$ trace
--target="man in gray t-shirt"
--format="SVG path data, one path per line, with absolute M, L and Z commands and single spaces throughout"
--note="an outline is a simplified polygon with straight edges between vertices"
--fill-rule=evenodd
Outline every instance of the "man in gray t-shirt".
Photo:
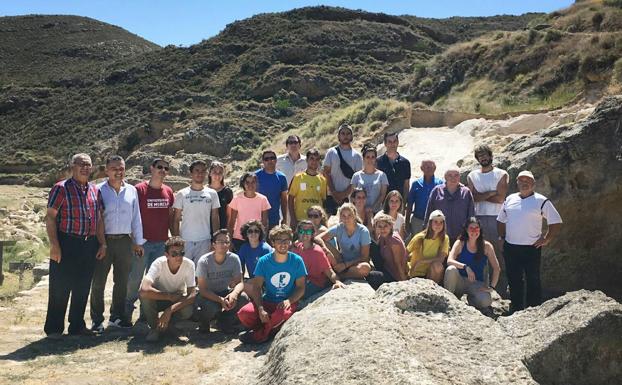
M 227 230 L 222 229 L 213 234 L 212 242 L 214 251 L 201 256 L 197 264 L 196 275 L 200 292 L 195 301 L 194 312 L 200 323 L 200 331 L 206 333 L 210 332 L 210 321 L 217 317 L 220 330 L 228 334 L 239 331 L 239 322 L 236 317 L 237 311 L 248 302 L 248 297 L 243 292 L 244 284 L 242 280 L 242 271 L 239 256 L 229 251 L 231 240 Z
M 339 127 L 338 134 L 339 145 L 328 150 L 325 157 L 323 165 L 323 174 L 327 180 L 328 188 L 328 195 L 326 203 L 326 209 L 329 214 L 336 214 L 336 210 L 348 197 L 352 189 L 350 184 L 352 175 L 348 176 L 344 174 L 340 166 L 341 160 L 337 151 L 337 147 L 344 160 L 350 167 L 354 173 L 362 169 L 363 165 L 362 155 L 351 147 L 353 136 L 352 128 L 348 124 L 343 124 Z

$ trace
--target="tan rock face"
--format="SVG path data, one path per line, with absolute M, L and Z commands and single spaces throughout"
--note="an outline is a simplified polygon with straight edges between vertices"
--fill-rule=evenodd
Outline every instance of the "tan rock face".
M 520 170 L 531 170 L 536 178 L 536 190 L 550 198 L 561 214 L 564 224 L 559 238 L 544 250 L 542 266 L 543 287 L 552 294 L 585 288 L 602 290 L 608 295 L 620 300 L 622 296 L 622 286 L 619 281 L 622 274 L 622 259 L 619 254 L 622 243 L 622 161 L 622 96 L 606 98 L 587 119 L 573 125 L 562 125 L 543 130 L 532 136 L 517 139 L 507 146 L 505 152 L 497 157 L 499 166 L 509 171 L 511 191 L 516 191 L 516 176 Z
M 579 291 L 548 301 L 540 307 L 520 312 L 496 322 L 463 303 L 452 294 L 429 280 L 413 279 L 407 281 L 385 284 L 375 293 L 365 284 L 349 284 L 346 289 L 332 290 L 307 306 L 287 321 L 270 347 L 265 365 L 260 372 L 257 383 L 262 384 L 567 384 L 611 384 L 619 378 L 622 347 L 622 305 L 598 292 Z M 599 359 L 589 357 L 597 350 Z

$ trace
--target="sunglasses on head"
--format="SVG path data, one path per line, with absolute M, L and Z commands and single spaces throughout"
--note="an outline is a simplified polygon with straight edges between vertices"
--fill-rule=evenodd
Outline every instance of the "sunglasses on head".
M 169 167 L 167 166 L 161 165 L 157 165 L 156 168 L 161 170 L 162 169 L 166 170 L 164 171 L 169 171 Z
M 313 229 L 300 229 L 299 231 L 298 229 L 298 234 L 301 235 L 313 235 L 314 231 Z

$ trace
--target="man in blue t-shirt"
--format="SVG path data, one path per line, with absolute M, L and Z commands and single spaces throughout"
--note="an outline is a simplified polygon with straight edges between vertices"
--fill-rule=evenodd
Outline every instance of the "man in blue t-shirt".
M 249 280 L 245 286 L 245 290 L 252 301 L 239 310 L 238 317 L 241 323 L 250 330 L 240 334 L 240 340 L 245 343 L 262 343 L 273 337 L 285 321 L 291 317 L 297 308 L 297 303 L 304 295 L 307 272 L 302 257 L 288 251 L 294 235 L 288 225 L 279 225 L 270 231 L 269 237 L 276 248 L 273 252 L 260 258 L 255 268 L 253 279 Z
M 257 179 L 257 192 L 266 196 L 271 206 L 269 213 L 269 229 L 281 223 L 286 223 L 288 182 L 286 176 L 281 172 L 276 170 L 276 163 L 277 157 L 275 152 L 271 150 L 267 150 L 262 153 L 262 163 L 263 167 L 255 172 Z
M 436 168 L 434 161 L 430 160 L 423 160 L 420 167 L 421 171 L 423 172 L 423 176 L 417 179 L 413 182 L 409 192 L 407 203 L 405 219 L 407 231 L 411 231 L 413 235 L 423 230 L 426 225 L 424 222 L 425 214 L 428 201 L 432 189 L 436 186 L 445 183 L 442 179 L 438 178 L 434 175 Z M 413 203 L 415 207 L 413 211 Z

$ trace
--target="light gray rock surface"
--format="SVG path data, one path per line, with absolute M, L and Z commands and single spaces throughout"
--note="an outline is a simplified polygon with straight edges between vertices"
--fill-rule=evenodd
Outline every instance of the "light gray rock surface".
M 266 362 L 257 379 L 258 384 L 525 384 L 587 383 L 572 381 L 573 377 L 559 377 L 566 382 L 554 382 L 538 364 L 541 358 L 554 353 L 560 341 L 575 336 L 598 334 L 594 341 L 600 347 L 603 358 L 596 363 L 609 369 L 590 369 L 610 372 L 600 377 L 604 379 L 619 372 L 621 305 L 600 293 L 583 291 L 550 301 L 538 308 L 521 312 L 497 322 L 459 300 L 452 294 L 428 280 L 414 279 L 407 281 L 383 285 L 375 294 L 365 283 L 351 283 L 347 289 L 331 291 L 309 304 L 287 321 L 270 347 Z M 594 362 L 573 362 L 589 355 L 587 351 L 582 355 L 569 356 L 557 361 L 564 364 L 585 367 Z M 595 345 L 587 341 L 580 347 L 591 348 Z M 606 335 L 611 341 L 600 346 Z M 592 384 L 611 383 L 597 381 Z M 613 364 L 610 359 L 619 359 Z
M 510 176 L 510 192 L 516 191 L 516 176 L 522 170 L 531 170 L 536 177 L 536 191 L 550 198 L 560 213 L 564 222 L 560 235 L 550 246 L 543 249 L 542 268 L 542 284 L 544 289 L 553 295 L 581 289 L 599 290 L 622 302 L 622 286 L 619 281 L 622 271 L 622 259 L 619 254 L 622 241 L 622 143 L 622 95 L 605 98 L 590 116 L 578 123 L 560 125 L 541 130 L 536 134 L 517 139 L 508 145 L 495 159 L 498 166 L 507 170 Z

